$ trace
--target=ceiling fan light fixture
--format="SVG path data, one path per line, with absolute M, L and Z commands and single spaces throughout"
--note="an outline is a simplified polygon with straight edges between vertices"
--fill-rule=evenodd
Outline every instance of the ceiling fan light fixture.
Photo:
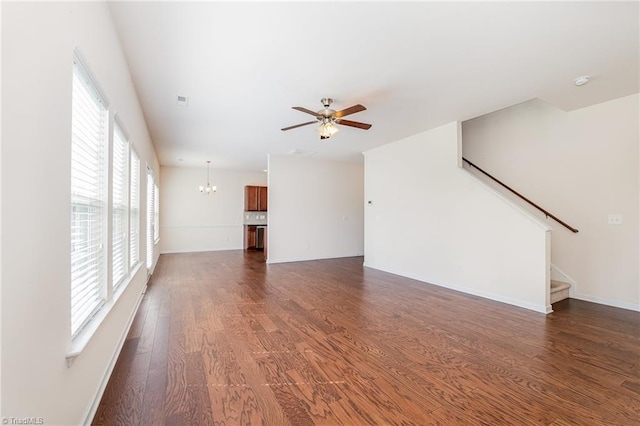
M 325 139 L 329 138 L 338 132 L 339 129 L 332 120 L 323 120 L 320 124 L 317 129 L 317 133 L 321 136 L 321 138 Z
M 363 123 L 344 119 L 344 117 L 358 112 L 365 111 L 367 108 L 360 104 L 357 104 L 345 109 L 338 111 L 329 108 L 333 100 L 330 98 L 323 98 L 321 101 L 325 108 L 316 112 L 306 108 L 298 106 L 291 107 L 301 112 L 314 116 L 315 121 L 310 121 L 295 125 L 286 127 L 281 129 L 283 131 L 291 130 L 296 128 L 313 124 L 319 123 L 316 131 L 320 136 L 321 139 L 327 139 L 339 131 L 337 124 L 367 130 L 371 128 L 371 124 Z

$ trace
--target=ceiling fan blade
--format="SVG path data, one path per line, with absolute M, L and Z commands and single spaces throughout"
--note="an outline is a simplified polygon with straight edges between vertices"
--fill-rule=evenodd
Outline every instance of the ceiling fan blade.
M 322 116 L 317 113 L 318 112 L 312 111 L 303 107 L 293 107 L 291 108 L 308 114 L 312 115 L 316 117 L 320 117 Z
M 307 122 L 291 126 L 280 129 L 283 131 L 289 130 L 307 125 L 317 123 L 317 121 L 311 121 Z
M 338 118 L 343 117 L 348 115 L 366 110 L 366 109 L 367 108 L 362 105 L 359 104 L 355 105 L 337 112 L 334 115 L 335 118 Z
M 337 118 L 336 123 L 343 125 L 357 128 L 367 130 L 371 128 L 372 126 L 373 125 L 369 124 L 358 122 L 347 120 L 342 119 L 338 119 Z

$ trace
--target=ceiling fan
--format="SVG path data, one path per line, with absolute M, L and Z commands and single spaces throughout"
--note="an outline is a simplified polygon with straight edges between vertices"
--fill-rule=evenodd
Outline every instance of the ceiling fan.
M 337 124 L 353 127 L 365 130 L 371 129 L 371 124 L 362 123 L 343 119 L 342 117 L 366 110 L 365 106 L 358 104 L 340 111 L 336 111 L 329 108 L 334 99 L 328 98 L 322 98 L 321 102 L 325 108 L 315 112 L 302 107 L 291 107 L 294 109 L 314 116 L 316 120 L 303 123 L 283 128 L 280 130 L 285 131 L 315 123 L 319 123 L 317 131 L 321 139 L 327 139 L 339 131 Z

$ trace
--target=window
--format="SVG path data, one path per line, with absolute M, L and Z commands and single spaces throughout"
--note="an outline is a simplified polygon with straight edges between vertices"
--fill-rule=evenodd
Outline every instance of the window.
M 106 191 L 105 178 L 107 119 L 106 103 L 93 82 L 86 69 L 76 56 L 73 67 L 72 100 L 71 179 L 71 332 L 74 337 L 104 303 L 106 297 L 105 250 Z
M 130 268 L 132 269 L 139 263 L 139 240 L 140 218 L 140 161 L 136 152 L 131 148 L 130 165 L 130 234 L 129 250 L 130 260 Z
M 70 222 L 71 244 L 70 286 L 72 343 L 84 344 L 95 328 L 113 305 L 114 290 L 125 285 L 132 279 L 134 270 L 140 263 L 140 190 L 141 180 L 140 159 L 131 146 L 128 136 L 117 115 L 113 123 L 113 139 L 109 141 L 109 120 L 108 103 L 78 53 L 74 53 L 72 84 L 71 155 L 71 213 Z M 157 219 L 157 201 L 152 197 L 159 191 L 151 174 L 151 227 Z M 157 230 L 150 228 L 156 232 L 151 234 L 151 255 L 153 255 L 153 241 L 157 236 Z M 76 339 L 81 333 L 84 337 Z
M 155 181 L 152 170 L 147 167 L 147 254 L 146 265 L 149 273 L 153 264 L 155 235 L 155 218 L 156 220 L 155 208 L 156 204 L 155 199 Z
M 127 275 L 129 271 L 129 201 L 129 144 L 125 135 L 120 125 L 116 122 L 114 126 L 112 169 L 112 245 L 113 289 L 115 289 L 120 285 Z
M 159 190 L 158 185 L 154 183 L 154 240 L 156 243 L 159 239 Z

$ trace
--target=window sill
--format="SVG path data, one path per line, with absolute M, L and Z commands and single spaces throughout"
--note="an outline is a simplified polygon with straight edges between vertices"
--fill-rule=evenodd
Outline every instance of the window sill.
M 89 322 L 72 341 L 70 348 L 66 355 L 67 367 L 71 366 L 75 360 L 82 352 L 86 347 L 118 301 L 119 299 L 131 282 L 133 278 L 143 266 L 143 262 L 138 262 L 137 266 L 132 270 L 127 278 L 118 287 L 110 300 L 105 302 L 104 304 Z

